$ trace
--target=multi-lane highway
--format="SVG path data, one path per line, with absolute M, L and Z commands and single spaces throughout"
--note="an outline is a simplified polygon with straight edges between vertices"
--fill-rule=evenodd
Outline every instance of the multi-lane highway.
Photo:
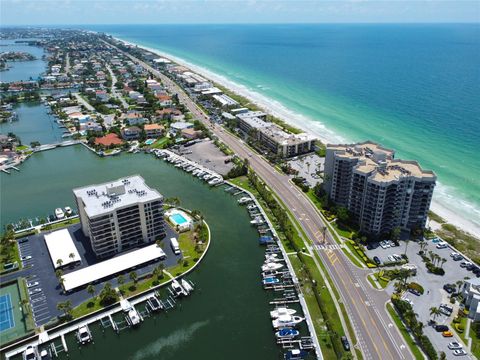
M 313 250 L 318 252 L 340 294 L 355 332 L 359 346 L 366 359 L 413 359 L 413 356 L 388 314 L 385 305 L 389 298 L 386 292 L 372 289 L 365 276 L 365 270 L 355 267 L 345 255 L 342 250 L 325 250 L 320 246 L 314 246 Z M 308 237 L 316 244 L 336 244 L 331 234 L 327 230 L 325 240 L 323 236 L 324 221 L 317 210 L 298 188 L 291 184 L 287 176 L 276 171 L 261 155 L 251 151 L 248 146 L 219 126 L 211 125 L 207 116 L 187 95 L 177 84 L 163 74 L 144 62 L 124 52 L 133 61 L 141 65 L 163 81 L 169 92 L 178 94 L 180 102 L 184 104 L 193 115 L 204 122 L 218 138 L 231 148 L 239 157 L 248 159 L 251 167 L 267 184 L 293 213 Z

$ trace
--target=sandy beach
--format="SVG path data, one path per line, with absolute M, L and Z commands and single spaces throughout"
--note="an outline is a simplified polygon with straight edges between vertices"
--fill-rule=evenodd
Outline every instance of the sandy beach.
M 197 73 L 217 83 L 246 98 L 254 104 L 261 108 L 266 112 L 279 118 L 287 123 L 299 128 L 306 132 L 318 137 L 324 143 L 342 143 L 351 142 L 353 141 L 335 133 L 329 129 L 320 121 L 315 121 L 301 114 L 291 111 L 282 104 L 242 85 L 236 83 L 203 67 L 191 63 L 183 59 L 162 51 L 147 46 L 139 45 L 117 37 L 114 38 L 128 45 L 140 47 L 188 68 Z M 480 223 L 473 222 L 463 217 L 455 211 L 454 207 L 448 206 L 454 201 L 459 202 L 454 196 L 449 193 L 447 188 L 438 181 L 434 194 L 431 209 L 433 211 L 450 223 L 475 236 L 480 238 Z M 461 203 L 462 206 L 470 207 L 468 203 Z M 357 139 L 354 141 L 363 141 L 368 139 Z M 471 209 L 474 213 L 477 209 Z M 308 128 L 304 125 L 308 123 Z

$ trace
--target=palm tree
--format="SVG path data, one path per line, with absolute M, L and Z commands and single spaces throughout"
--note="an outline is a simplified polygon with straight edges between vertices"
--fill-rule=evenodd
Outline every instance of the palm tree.
M 448 260 L 444 258 L 441 258 L 440 262 L 441 260 L 441 268 L 443 268 L 444 263 Z
M 55 272 L 56 277 L 59 278 L 63 276 L 63 271 L 61 269 L 57 269 Z
M 461 280 L 459 280 L 455 283 L 457 287 L 457 293 L 461 291 L 460 290 L 464 282 Z
M 156 243 L 157 247 L 161 248 L 162 242 L 162 241 L 163 240 L 160 239 L 156 240 Z
M 29 303 L 28 299 L 23 299 L 20 301 L 20 305 L 24 308 L 26 314 L 27 313 L 29 312 L 29 308 L 28 307 Z
M 70 253 L 69 256 L 69 258 L 73 261 L 75 257 L 75 254 L 74 253 Z
M 88 293 L 89 293 L 92 298 L 93 300 L 94 298 L 95 292 L 95 288 L 93 284 L 89 284 L 86 289 Z
M 420 241 L 419 246 L 420 244 L 420 250 L 423 251 L 424 251 L 427 245 L 428 244 L 424 241 Z
M 130 272 L 129 277 L 134 283 L 134 285 L 136 285 L 138 280 L 138 276 L 136 272 L 135 271 L 131 271 L 133 272 Z
M 72 309 L 72 305 L 70 300 L 68 300 L 64 302 L 59 302 L 57 305 L 57 309 L 64 312 L 65 317 L 69 317 L 71 313 Z
M 60 268 L 63 264 L 63 260 L 61 259 L 57 259 L 56 263 Z
M 404 255 L 406 256 L 408 245 L 410 241 L 411 240 L 407 238 L 406 240 L 405 238 L 405 246 Z
M 441 312 L 439 308 L 435 307 L 432 307 L 428 310 L 430 310 L 430 316 L 433 316 L 433 320 L 437 320 L 436 319 L 440 314 L 441 316 Z
M 123 275 L 119 275 L 117 278 L 117 282 L 119 285 L 123 285 L 125 282 L 125 277 Z

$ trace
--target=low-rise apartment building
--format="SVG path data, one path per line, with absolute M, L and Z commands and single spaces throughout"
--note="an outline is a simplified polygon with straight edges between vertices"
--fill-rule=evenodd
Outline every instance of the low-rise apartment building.
M 424 228 L 426 223 L 429 209 L 436 181 L 436 175 L 431 171 L 424 171 L 417 162 L 394 159 L 394 151 L 383 147 L 373 142 L 367 142 L 355 144 L 327 145 L 325 165 L 325 178 L 324 187 L 330 199 L 337 204 L 346 207 L 354 216 L 363 232 L 374 235 L 386 234 L 398 227 L 403 230 L 410 231 Z
M 242 131 L 261 143 L 261 145 L 268 149 L 273 153 L 279 156 L 286 158 L 295 156 L 309 152 L 314 149 L 314 142 L 316 138 L 306 133 L 296 134 L 287 133 L 276 124 L 266 121 L 266 114 L 260 111 L 246 111 L 235 114 L 238 121 L 238 126 Z
M 148 187 L 142 177 L 137 175 L 101 184 L 91 185 L 73 190 L 76 200 L 83 233 L 89 238 L 93 250 L 97 257 L 103 258 L 146 243 L 150 243 L 165 236 L 165 225 L 163 215 L 163 196 L 155 190 Z

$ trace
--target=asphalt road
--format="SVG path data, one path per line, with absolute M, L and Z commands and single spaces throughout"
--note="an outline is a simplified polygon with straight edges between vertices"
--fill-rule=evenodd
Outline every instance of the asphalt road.
M 359 346 L 366 359 L 410 359 L 414 358 L 395 325 L 392 323 L 384 304 L 390 299 L 385 291 L 374 290 L 369 284 L 365 277 L 365 271 L 354 266 L 341 250 L 322 250 L 315 248 L 318 252 L 340 294 L 355 332 Z M 210 123 L 208 116 L 191 100 L 181 88 L 170 79 L 144 62 L 124 52 L 131 60 L 141 65 L 160 79 L 171 93 L 177 93 L 180 100 L 196 118 L 204 122 L 218 138 L 230 147 L 238 156 L 248 159 L 252 168 L 280 198 L 293 213 L 309 238 L 317 244 L 337 244 L 328 231 L 326 238 L 322 238 L 323 221 L 319 213 L 301 191 L 291 184 L 288 177 L 278 172 L 262 157 L 252 151 L 237 138 L 225 131 L 220 127 Z

